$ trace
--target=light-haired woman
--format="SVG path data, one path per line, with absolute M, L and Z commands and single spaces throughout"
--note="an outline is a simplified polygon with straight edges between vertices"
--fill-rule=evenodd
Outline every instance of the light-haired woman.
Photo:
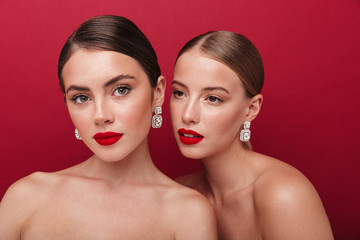
M 229 31 L 215 31 L 198 36 L 188 42 L 180 51 L 176 60 L 170 105 L 172 122 L 176 140 L 183 155 L 188 158 L 200 159 L 204 170 L 176 179 L 182 184 L 198 191 L 208 198 L 216 212 L 219 235 L 219 239 L 261 239 L 288 240 L 333 239 L 330 224 L 321 201 L 315 189 L 306 177 L 293 167 L 279 160 L 252 151 L 249 143 L 251 122 L 258 116 L 263 100 L 261 93 L 264 79 L 263 64 L 259 53 L 253 44 L 244 36 Z

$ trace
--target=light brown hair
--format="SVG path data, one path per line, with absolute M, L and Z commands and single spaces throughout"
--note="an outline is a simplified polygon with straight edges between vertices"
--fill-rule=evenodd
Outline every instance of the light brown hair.
M 180 51 L 176 59 L 176 60 L 183 54 L 191 49 L 196 48 L 209 57 L 224 64 L 234 71 L 242 82 L 248 98 L 252 98 L 256 95 L 261 93 L 264 81 L 264 69 L 262 60 L 259 52 L 252 42 L 244 36 L 240 34 L 228 31 L 211 31 L 195 37 L 186 43 Z M 244 148 L 252 149 L 250 142 L 243 142 Z
M 262 89 L 264 81 L 264 70 L 262 60 L 260 54 L 252 42 L 243 35 L 228 31 L 211 31 L 193 38 L 185 44 L 178 54 L 177 59 L 184 53 L 191 49 L 196 48 L 210 57 L 224 64 L 234 71 L 242 82 L 248 97 L 250 98 L 260 93 Z

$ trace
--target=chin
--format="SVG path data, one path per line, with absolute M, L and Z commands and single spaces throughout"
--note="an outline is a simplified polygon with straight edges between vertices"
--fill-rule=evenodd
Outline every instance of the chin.
M 100 160 L 104 162 L 111 163 L 120 162 L 122 159 L 118 157 L 112 156 L 106 156 L 96 155 L 96 157 Z
M 199 149 L 193 149 L 195 148 L 190 149 L 186 147 L 180 147 L 180 150 L 183 156 L 190 159 L 201 159 L 206 157 L 208 155 L 203 153 L 204 152 L 199 151 Z
M 112 163 L 119 162 L 126 158 L 126 156 L 128 156 L 129 155 L 123 152 L 110 151 L 112 150 L 108 151 L 95 151 L 93 152 L 97 159 L 98 159 L 104 162 Z

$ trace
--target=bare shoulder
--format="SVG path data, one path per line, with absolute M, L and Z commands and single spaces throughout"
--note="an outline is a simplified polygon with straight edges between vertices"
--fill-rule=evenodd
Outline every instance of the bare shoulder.
M 31 213 L 36 210 L 36 206 L 41 202 L 41 199 L 44 199 L 44 189 L 49 188 L 49 184 L 51 184 L 52 175 L 45 173 L 37 172 L 30 175 L 19 180 L 10 186 L 6 192 L 0 204 L 0 239 L 19 239 L 20 234 L 20 230 L 24 222 Z
M 177 182 L 184 186 L 191 188 L 195 188 L 199 185 L 200 185 L 203 180 L 204 176 L 203 175 L 203 171 L 198 171 L 200 172 L 197 172 L 185 175 L 174 179 Z
M 309 180 L 299 171 L 295 168 L 286 163 L 276 159 L 263 155 L 258 155 L 258 157 L 264 166 L 265 166 L 255 181 L 254 188 L 258 200 L 267 200 L 264 202 L 268 202 L 269 198 L 274 198 L 272 197 L 280 198 L 286 201 L 289 198 L 294 197 L 294 195 L 301 193 L 302 196 L 306 196 L 311 195 L 314 197 L 318 196 L 315 189 Z
M 181 240 L 182 239 L 202 239 L 206 240 L 217 239 L 217 230 L 214 210 L 211 205 L 205 197 L 195 190 L 180 184 L 170 179 L 167 179 L 165 186 L 162 191 L 164 192 L 164 204 L 162 204 L 162 209 L 166 209 L 165 214 L 167 221 L 172 225 L 168 228 L 174 229 L 175 239 Z
M 10 186 L 6 192 L 1 202 L 1 211 L 5 208 L 13 208 L 18 210 L 25 210 L 30 207 L 39 203 L 42 199 L 46 199 L 47 195 L 56 189 L 57 185 L 62 184 L 61 177 L 55 173 L 35 172 L 17 181 Z
M 9 202 L 11 202 L 17 199 L 23 200 L 25 198 L 23 197 L 28 197 L 32 196 L 32 198 L 26 200 L 30 200 L 35 197 L 36 199 L 36 194 L 39 194 L 43 188 L 45 188 L 51 184 L 54 180 L 54 174 L 41 172 L 35 172 L 17 181 L 10 186 L 6 192 L 4 196 L 2 203 L 3 203 L 3 201 L 7 201 L 8 199 L 13 200 Z
M 309 180 L 299 171 L 293 167 L 285 163 L 273 158 L 258 154 L 258 159 L 265 167 L 254 183 L 254 201 L 258 210 L 259 220 L 262 230 L 269 238 L 280 239 L 333 239 L 330 224 L 320 198 L 316 190 Z
M 201 194 L 197 191 L 179 184 L 176 185 L 179 185 L 174 188 L 173 201 L 178 203 L 177 206 L 181 206 L 181 208 L 185 208 L 189 210 L 193 210 L 197 209 L 206 211 L 210 209 L 212 213 L 212 208 L 210 204 L 206 198 Z
M 168 216 L 172 216 L 172 222 L 176 231 L 176 235 L 175 239 L 217 239 L 217 233 L 215 215 L 213 208 L 206 198 L 198 192 L 194 190 L 176 183 L 176 186 L 173 187 L 169 199 Z
M 188 210 L 196 209 L 203 210 L 212 212 L 212 208 L 210 204 L 206 198 L 196 190 L 192 189 L 192 186 L 199 180 L 197 180 L 199 173 L 194 173 L 196 174 L 192 174 L 185 176 L 183 176 L 174 180 L 168 179 L 166 186 L 166 190 L 165 190 L 168 201 L 171 202 L 171 205 L 176 206 L 184 210 L 184 208 L 188 208 Z

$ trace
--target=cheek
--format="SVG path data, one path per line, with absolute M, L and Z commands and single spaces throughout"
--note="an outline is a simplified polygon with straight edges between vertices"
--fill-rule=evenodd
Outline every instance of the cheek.
M 78 128 L 79 131 L 80 129 L 80 128 L 84 127 L 88 128 L 90 116 L 89 117 L 89 112 L 83 109 L 82 110 L 76 109 L 72 108 L 74 107 L 68 107 L 68 111 L 71 119 L 76 128 Z
M 171 99 L 170 102 L 169 107 L 170 105 L 170 114 L 171 120 L 173 125 L 181 119 L 182 106 L 175 100 Z
M 136 127 L 143 123 L 150 123 L 151 121 L 152 112 L 151 101 L 151 95 L 147 95 L 142 98 L 134 98 L 127 102 L 127 104 L 119 104 L 119 106 L 117 106 L 117 116 L 120 120 L 120 121 Z
M 174 119 L 174 113 L 175 115 L 174 110 L 175 110 L 173 101 L 171 99 L 169 104 L 170 116 L 172 123 Z
M 150 107 L 146 108 L 137 106 L 139 107 L 134 106 L 134 107 L 128 109 L 124 109 L 117 114 L 118 118 L 121 122 L 136 126 L 136 125 L 140 124 L 145 121 L 150 121 L 151 114 Z
M 242 116 L 242 112 L 240 111 L 234 111 L 234 108 L 230 108 L 226 109 L 223 109 L 220 111 L 214 113 L 205 117 L 204 115 L 203 119 L 204 123 L 205 124 L 207 129 L 212 129 L 212 132 L 216 133 L 216 135 L 221 136 L 227 136 L 228 134 L 232 135 L 236 135 L 239 130 L 241 126 Z

